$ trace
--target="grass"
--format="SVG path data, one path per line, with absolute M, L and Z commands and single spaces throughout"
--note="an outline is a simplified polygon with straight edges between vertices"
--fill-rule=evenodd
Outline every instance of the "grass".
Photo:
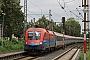
M 87 47 L 86 56 L 86 60 L 90 60 L 90 42 L 88 45 L 87 43 Z M 82 52 L 78 60 L 84 60 L 84 53 L 82 49 Z

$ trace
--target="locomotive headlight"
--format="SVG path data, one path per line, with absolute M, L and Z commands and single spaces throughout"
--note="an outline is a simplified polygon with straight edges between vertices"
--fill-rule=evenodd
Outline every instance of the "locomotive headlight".
M 27 45 L 27 42 L 26 43 Z
M 42 42 L 39 43 L 42 44 Z

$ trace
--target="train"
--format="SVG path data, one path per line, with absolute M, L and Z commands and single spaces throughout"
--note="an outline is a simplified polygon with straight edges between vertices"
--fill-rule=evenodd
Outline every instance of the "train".
M 66 45 L 73 44 L 71 43 L 83 42 L 83 37 L 79 37 L 71 36 L 67 35 L 52 31 L 42 28 L 28 28 L 25 33 L 25 38 L 24 51 L 28 52 L 29 53 L 39 53 L 46 52 L 57 49 L 61 47 L 64 49 Z

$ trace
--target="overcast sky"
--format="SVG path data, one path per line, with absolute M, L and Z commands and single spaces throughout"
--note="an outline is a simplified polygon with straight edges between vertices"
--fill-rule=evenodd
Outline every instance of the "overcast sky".
M 82 9 L 84 9 L 78 6 L 82 6 L 82 2 L 81 4 L 82 0 L 27 0 L 28 4 L 27 2 L 28 8 L 27 7 L 28 16 L 28 21 L 29 21 L 34 18 L 37 20 L 40 18 L 41 18 L 42 15 L 45 15 L 47 19 L 49 19 L 48 15 L 49 17 L 49 10 L 51 10 L 52 17 L 50 18 L 52 19 L 56 22 L 61 22 L 61 19 L 63 16 L 67 18 L 65 19 L 72 17 L 76 19 L 76 20 L 80 22 L 80 24 L 82 27 L 83 30 L 83 24 L 82 20 L 75 16 L 76 15 L 81 17 L 82 19 L 83 17 L 82 18 L 83 14 L 83 12 Z M 24 0 L 21 0 L 21 6 L 24 6 Z M 81 15 L 80 15 L 79 16 L 79 12 L 81 13 L 82 13 L 82 17 Z M 61 6 L 65 8 L 63 10 L 61 7 Z M 76 9 L 77 7 L 79 11 L 80 12 L 76 11 L 78 10 Z M 22 11 L 24 11 L 24 8 L 22 8 Z

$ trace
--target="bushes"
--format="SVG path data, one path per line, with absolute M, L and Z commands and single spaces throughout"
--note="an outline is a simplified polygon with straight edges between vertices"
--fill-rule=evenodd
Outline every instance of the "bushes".
M 23 50 L 24 48 L 24 44 L 23 40 L 17 40 L 14 38 L 12 38 L 11 41 L 7 40 L 3 40 L 3 47 L 1 46 L 2 44 L 2 40 L 0 40 L 0 52 L 7 52 L 15 50 Z

